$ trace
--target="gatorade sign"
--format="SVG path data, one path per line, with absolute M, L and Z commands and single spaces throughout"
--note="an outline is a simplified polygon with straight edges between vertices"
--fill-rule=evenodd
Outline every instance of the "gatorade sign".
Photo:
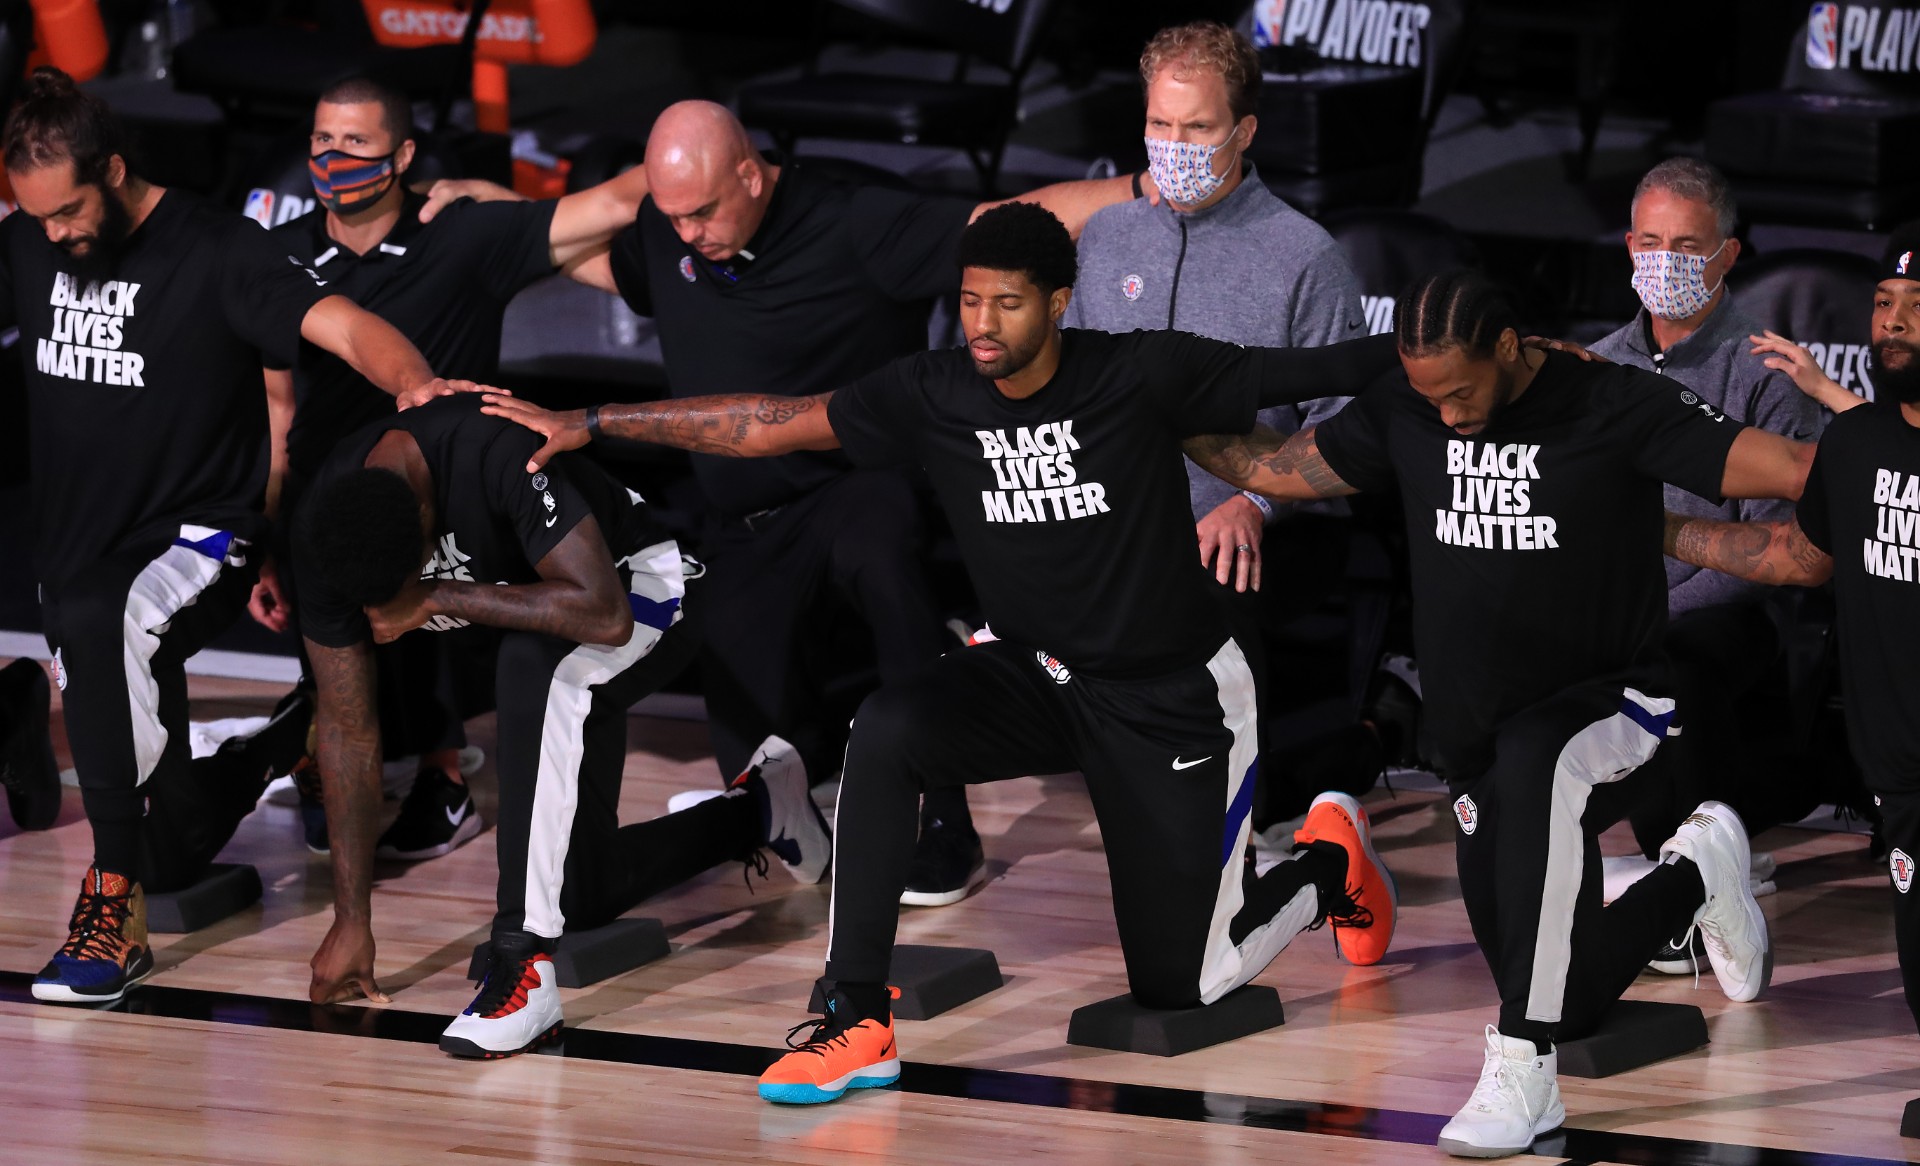
M 476 51 L 483 60 L 563 66 L 578 63 L 592 48 L 597 32 L 589 0 L 497 0 L 483 19 L 476 38 Z M 460 43 L 470 18 L 467 4 L 446 0 L 361 0 L 370 26 L 381 45 L 406 48 Z
M 1424 35 L 1433 18 L 1429 4 L 1396 0 L 1257 0 L 1252 13 L 1252 42 L 1256 48 L 1283 46 L 1308 48 L 1330 60 L 1412 68 L 1422 67 Z

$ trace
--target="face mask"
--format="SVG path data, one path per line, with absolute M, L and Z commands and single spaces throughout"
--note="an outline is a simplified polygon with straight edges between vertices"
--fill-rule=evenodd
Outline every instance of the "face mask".
M 1217 192 L 1226 179 L 1212 171 L 1216 154 L 1237 136 L 1238 125 L 1226 141 L 1218 145 L 1176 141 L 1148 137 L 1145 141 L 1150 176 L 1163 197 L 1178 204 L 1191 205 L 1203 202 Z
M 331 212 L 342 215 L 351 214 L 373 205 L 391 189 L 396 179 L 393 154 L 371 158 L 358 157 L 338 150 L 329 150 L 310 158 L 310 176 L 317 198 Z
M 1687 319 L 1705 309 L 1720 285 L 1709 288 L 1705 285 L 1704 270 L 1725 248 L 1725 241 L 1711 256 L 1690 255 L 1671 251 L 1644 251 L 1631 253 L 1634 270 L 1632 286 L 1648 312 L 1665 320 Z

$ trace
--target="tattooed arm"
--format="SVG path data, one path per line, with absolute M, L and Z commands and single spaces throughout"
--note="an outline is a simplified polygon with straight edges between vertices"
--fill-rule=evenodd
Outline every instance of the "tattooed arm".
M 365 610 L 376 641 L 386 643 L 442 614 L 490 627 L 537 632 L 582 644 L 623 645 L 630 639 L 635 623 L 610 552 L 594 518 L 588 515 L 534 565 L 542 581 L 529 584 L 500 585 L 432 579 L 412 580 L 388 604 Z
M 375 679 L 370 645 L 363 643 L 347 648 L 327 648 L 307 639 L 306 647 L 316 688 L 317 764 L 323 779 L 333 873 L 335 919 L 311 963 L 310 1000 L 322 1004 L 361 995 L 382 1003 L 388 1001 L 375 982 L 370 896 L 376 818 L 381 804 L 379 727 L 374 705 Z
M 1341 479 L 1320 455 L 1313 426 L 1285 436 L 1265 426 L 1258 426 L 1248 435 L 1205 435 L 1187 439 L 1182 445 L 1188 457 L 1209 472 L 1239 488 L 1279 500 L 1299 501 L 1357 493 L 1357 489 Z
M 1795 518 L 1768 523 L 1740 523 L 1687 517 L 1669 512 L 1666 517 L 1665 553 L 1684 562 L 1764 584 L 1818 586 L 1832 577 L 1833 559 L 1811 543 Z
M 711 395 L 638 405 L 600 405 L 591 410 L 551 411 L 513 397 L 486 396 L 483 412 L 510 419 L 542 435 L 547 441 L 528 463 L 528 472 L 537 471 L 555 454 L 584 446 L 589 441 L 588 414 L 597 410 L 597 425 L 600 437 L 657 443 L 701 453 L 738 457 L 766 457 L 802 450 L 829 450 L 840 446 L 826 415 L 831 392 L 805 397 L 746 394 Z

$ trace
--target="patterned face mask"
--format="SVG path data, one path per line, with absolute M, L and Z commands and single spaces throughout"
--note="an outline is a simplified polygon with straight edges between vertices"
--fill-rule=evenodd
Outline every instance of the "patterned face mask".
M 355 156 L 339 150 L 329 150 L 309 158 L 310 176 L 317 198 L 329 210 L 336 214 L 350 214 L 371 206 L 390 190 L 395 180 L 394 154 L 370 158 Z
M 1711 256 L 1692 255 L 1671 251 L 1639 251 L 1631 254 L 1634 269 L 1631 284 L 1648 312 L 1664 320 L 1681 320 L 1702 312 L 1721 285 L 1706 287 L 1704 270 L 1726 247 L 1725 241 Z
M 1237 136 L 1238 125 L 1227 139 L 1218 145 L 1176 141 L 1148 137 L 1145 141 L 1150 176 L 1164 198 L 1182 205 L 1193 205 L 1203 202 L 1218 191 L 1226 179 L 1212 171 L 1216 154 Z

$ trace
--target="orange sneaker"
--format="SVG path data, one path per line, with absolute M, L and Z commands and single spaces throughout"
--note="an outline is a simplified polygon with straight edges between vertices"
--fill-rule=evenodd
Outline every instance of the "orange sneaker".
M 870 1018 L 850 1024 L 843 1023 L 838 1012 L 846 1006 L 845 997 L 836 992 L 829 995 L 825 1016 L 802 1023 L 789 1032 L 788 1043 L 793 1050 L 770 1067 L 759 1079 L 759 1096 L 768 1101 L 786 1104 L 816 1104 L 834 1101 L 850 1089 L 883 1087 L 897 1081 L 901 1070 L 889 1014 L 885 1019 Z M 795 1045 L 796 1036 L 810 1027 L 814 1032 Z
M 1397 916 L 1397 886 L 1372 846 L 1369 818 L 1355 798 L 1336 792 L 1325 792 L 1313 800 L 1303 826 L 1295 832 L 1295 843 L 1332 842 L 1345 848 L 1348 859 L 1345 895 L 1323 905 L 1329 921 L 1333 924 L 1338 947 L 1349 963 L 1362 966 L 1378 963 L 1389 950 Z

